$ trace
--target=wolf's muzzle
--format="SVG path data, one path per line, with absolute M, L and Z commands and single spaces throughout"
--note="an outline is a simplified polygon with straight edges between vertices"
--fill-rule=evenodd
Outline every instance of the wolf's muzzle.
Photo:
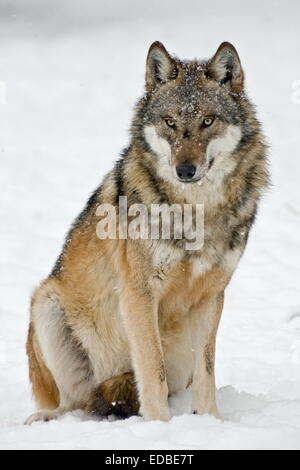
M 176 170 L 177 175 L 180 180 L 186 182 L 191 181 L 193 178 L 196 172 L 196 168 L 193 164 L 187 163 L 184 163 L 177 165 Z

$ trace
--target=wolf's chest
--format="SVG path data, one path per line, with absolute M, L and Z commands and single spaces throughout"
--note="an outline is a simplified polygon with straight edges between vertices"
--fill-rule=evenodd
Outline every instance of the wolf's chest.
M 169 281 L 174 281 L 179 278 L 184 278 L 190 285 L 195 280 L 209 272 L 213 269 L 218 268 L 231 276 L 237 265 L 242 253 L 241 249 L 237 248 L 233 250 L 229 249 L 225 249 L 221 246 L 218 247 L 204 246 L 201 253 L 187 253 L 184 249 L 175 247 L 172 244 L 158 243 L 153 253 L 152 259 L 153 267 L 153 278 L 161 283 Z
M 182 261 L 184 257 L 183 250 L 178 248 L 170 243 L 162 242 L 158 241 L 155 246 L 152 253 L 153 278 L 162 281 L 166 281 L 169 277 L 174 268 L 178 266 Z

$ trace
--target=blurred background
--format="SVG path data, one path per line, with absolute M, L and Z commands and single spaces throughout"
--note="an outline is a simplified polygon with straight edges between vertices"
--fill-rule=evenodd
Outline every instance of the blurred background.
M 300 288 L 300 189 L 300 134 L 300 3 L 273 0 L 244 2 L 233 0 L 208 2 L 201 0 L 172 1 L 168 0 L 84 0 L 0 0 L 0 237 L 0 422 L 0 446 L 30 445 L 20 424 L 33 409 L 28 382 L 25 343 L 31 293 L 40 280 L 47 276 L 55 261 L 69 226 L 128 141 L 128 132 L 134 103 L 144 92 L 144 70 L 147 51 L 152 41 L 161 40 L 170 52 L 187 59 L 211 57 L 222 41 L 231 41 L 239 52 L 246 76 L 246 84 L 249 95 L 256 105 L 270 148 L 269 152 L 273 186 L 265 197 L 245 254 L 229 288 L 219 334 L 217 357 L 217 383 L 223 418 L 240 423 L 239 437 L 242 446 L 243 428 L 249 438 L 252 424 L 260 422 L 263 408 L 266 422 L 284 423 L 272 438 L 279 441 L 283 427 L 290 425 L 292 416 L 298 416 L 296 437 L 300 443 L 300 403 L 296 409 L 295 400 L 300 400 Z M 174 409 L 175 414 L 188 412 L 188 398 L 180 397 Z M 273 406 L 274 400 L 283 400 L 285 412 L 278 412 Z M 153 442 L 156 431 L 149 431 L 143 444 Z M 184 435 L 172 441 L 172 432 L 168 431 L 167 442 L 184 442 Z M 251 394 L 265 394 L 262 402 L 252 401 Z M 239 391 L 250 394 L 249 400 L 240 399 Z M 264 438 L 257 432 L 257 444 Z M 250 409 L 257 418 L 249 419 Z M 31 436 L 31 444 L 39 441 Z M 205 433 L 196 439 L 205 440 Z

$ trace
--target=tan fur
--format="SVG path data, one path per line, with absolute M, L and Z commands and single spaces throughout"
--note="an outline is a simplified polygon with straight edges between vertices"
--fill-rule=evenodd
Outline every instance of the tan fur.
M 49 409 L 49 410 L 57 408 L 59 403 L 59 392 L 53 378 L 51 373 L 43 361 L 39 347 L 34 334 L 34 326 L 30 323 L 26 348 L 29 361 L 29 375 L 32 386 L 32 391 L 37 403 L 38 407 L 42 409 Z

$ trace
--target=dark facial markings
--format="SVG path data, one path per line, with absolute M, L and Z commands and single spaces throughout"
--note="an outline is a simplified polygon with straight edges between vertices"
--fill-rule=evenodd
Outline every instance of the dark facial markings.
M 208 170 L 210 170 L 214 162 L 214 158 L 212 158 L 209 163 Z

